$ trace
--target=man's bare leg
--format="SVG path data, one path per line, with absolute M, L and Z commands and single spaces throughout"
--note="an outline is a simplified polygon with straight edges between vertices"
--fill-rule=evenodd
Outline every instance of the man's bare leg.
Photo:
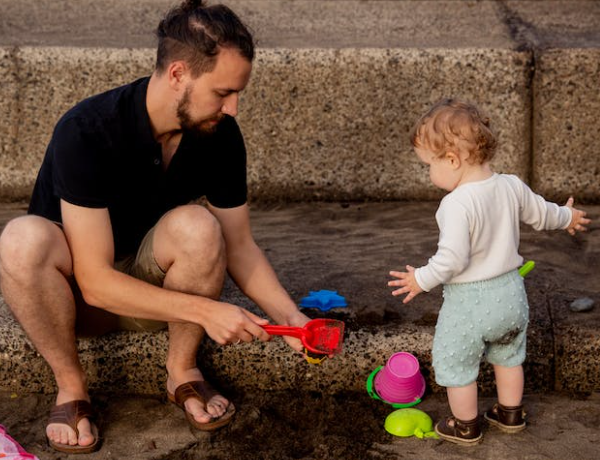
M 226 259 L 225 246 L 220 226 L 212 214 L 203 207 L 191 205 L 177 208 L 171 211 L 162 218 L 155 230 L 153 248 L 156 261 L 166 273 L 164 284 L 165 288 L 216 299 L 220 297 L 226 270 Z M 179 385 L 190 381 L 204 380 L 196 360 L 198 348 L 204 334 L 204 329 L 197 325 L 181 323 L 169 323 L 169 349 L 166 367 L 168 372 L 167 389 L 172 394 Z M 189 399 L 185 404 L 187 411 L 193 414 L 196 420 L 201 423 L 209 422 L 211 418 L 223 415 L 229 403 L 224 397 L 218 395 L 208 400 L 206 410 L 197 400 Z
M 78 358 L 75 336 L 76 307 L 74 297 L 68 280 L 72 272 L 72 261 L 63 231 L 56 224 L 37 216 L 24 216 L 9 222 L 0 238 L 0 279 L 3 296 L 9 306 L 38 351 L 49 364 L 55 377 L 58 389 L 56 405 L 75 400 L 89 400 L 86 377 Z M 79 440 L 73 430 L 63 424 L 50 424 L 47 428 L 47 436 L 56 443 L 87 446 L 94 442 L 88 419 L 83 419 L 78 424 Z

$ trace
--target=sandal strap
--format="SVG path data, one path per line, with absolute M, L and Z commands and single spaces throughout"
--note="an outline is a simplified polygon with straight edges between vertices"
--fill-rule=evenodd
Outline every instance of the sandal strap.
M 64 424 L 73 429 L 77 437 L 79 437 L 79 432 L 77 426 L 80 420 L 85 418 L 89 419 L 93 418 L 93 410 L 90 402 L 83 400 L 75 400 L 52 407 L 48 423 Z
M 218 394 L 216 390 L 206 381 L 191 381 L 183 384 L 176 388 L 174 395 L 175 402 L 180 408 L 184 408 L 184 402 L 191 398 L 197 399 L 201 404 L 206 405 L 206 402 L 210 400 L 214 396 Z
M 479 419 L 478 417 L 467 421 L 461 420 L 451 415 L 444 420 L 444 424 L 447 429 L 451 430 L 453 436 L 455 437 L 467 439 L 478 436 L 480 434 Z M 452 422 L 452 425 L 449 423 Z

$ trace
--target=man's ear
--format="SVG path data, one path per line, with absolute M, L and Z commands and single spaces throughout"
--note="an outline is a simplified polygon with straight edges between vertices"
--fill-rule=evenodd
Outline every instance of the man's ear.
M 459 155 L 453 151 L 447 151 L 445 157 L 446 155 L 446 159 L 450 162 L 451 167 L 454 169 L 458 169 L 461 165 L 461 161 L 462 161 Z
M 169 85 L 174 89 L 179 89 L 186 86 L 186 78 L 189 70 L 187 64 L 183 60 L 178 60 L 170 63 L 167 69 L 167 74 Z

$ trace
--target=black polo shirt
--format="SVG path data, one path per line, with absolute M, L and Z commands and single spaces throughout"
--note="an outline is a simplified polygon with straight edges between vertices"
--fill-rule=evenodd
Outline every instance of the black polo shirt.
M 204 196 L 215 207 L 230 208 L 244 204 L 247 198 L 246 177 L 246 153 L 242 135 L 233 117 L 224 117 L 213 134 L 202 136 L 184 132 L 179 146 L 166 171 L 163 171 L 161 146 L 153 137 L 145 101 L 149 78 L 143 78 L 132 83 L 86 99 L 67 112 L 57 123 L 36 181 L 28 213 L 39 215 L 61 223 L 60 199 L 79 206 L 109 209 L 114 238 L 116 258 L 135 253 L 145 234 L 167 210 Z

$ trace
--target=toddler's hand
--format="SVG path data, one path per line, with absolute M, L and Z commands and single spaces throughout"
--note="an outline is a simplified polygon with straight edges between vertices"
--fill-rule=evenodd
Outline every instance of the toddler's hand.
M 572 212 L 572 218 L 570 223 L 566 230 L 567 230 L 569 234 L 574 235 L 578 231 L 587 231 L 586 225 L 590 223 L 591 219 L 586 218 L 586 212 L 580 210 L 573 207 L 574 200 L 571 196 L 566 203 L 567 207 L 571 208 Z
M 407 264 L 406 268 L 407 272 L 390 271 L 390 275 L 393 277 L 398 278 L 398 280 L 393 280 L 388 282 L 388 286 L 400 286 L 402 288 L 392 291 L 392 295 L 397 296 L 403 294 L 407 294 L 402 303 L 407 303 L 423 291 L 417 282 L 414 274 L 415 268 Z

